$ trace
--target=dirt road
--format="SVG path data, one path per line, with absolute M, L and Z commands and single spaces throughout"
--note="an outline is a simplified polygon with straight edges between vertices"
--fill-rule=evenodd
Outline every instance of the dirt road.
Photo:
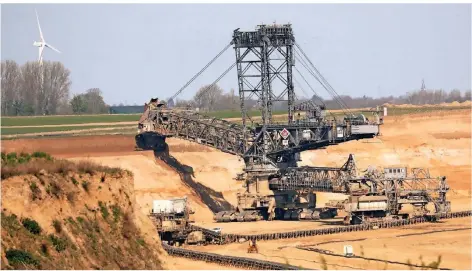
M 399 229 L 381 229 L 374 232 L 355 232 L 323 236 L 318 236 L 288 240 L 278 240 L 261 242 L 257 243 L 259 253 L 251 254 L 247 253 L 248 243 L 235 243 L 223 246 L 214 245 L 202 247 L 191 247 L 194 249 L 228 255 L 257 258 L 258 259 L 285 263 L 306 268 L 321 269 L 375 269 L 381 270 L 386 269 L 411 269 L 406 263 L 410 262 L 421 266 L 422 261 L 427 265 L 437 260 L 441 256 L 440 268 L 471 270 L 471 235 L 470 218 L 461 218 L 434 224 L 414 225 Z M 328 254 L 343 254 L 344 245 L 352 245 L 355 255 L 371 259 L 348 258 L 330 255 Z M 322 249 L 321 253 L 299 249 L 297 246 Z M 385 263 L 385 260 L 400 263 Z M 323 266 L 323 261 L 327 262 L 325 268 Z

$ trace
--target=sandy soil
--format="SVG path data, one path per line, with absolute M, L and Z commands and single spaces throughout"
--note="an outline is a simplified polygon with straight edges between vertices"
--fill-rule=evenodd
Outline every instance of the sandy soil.
M 385 103 L 384 106 L 392 107 L 407 108 L 416 108 L 435 107 L 439 106 L 446 107 L 462 107 L 469 106 L 469 108 L 472 104 L 471 101 L 466 101 L 459 103 L 461 102 L 453 101 L 455 102 L 447 103 L 442 103 L 438 105 L 436 104 L 417 105 L 405 104 L 398 105 L 392 104 Z
M 167 256 L 167 265 L 169 269 L 174 270 L 238 270 L 238 269 L 227 266 L 223 266 L 216 264 L 210 263 L 203 261 L 198 261 L 184 258 Z
M 443 258 L 439 267 L 456 269 L 471 270 L 471 235 L 470 218 L 461 218 L 433 224 L 423 224 L 410 226 L 399 229 L 381 229 L 375 232 L 355 232 L 332 235 L 283 240 L 266 241 L 257 243 L 259 254 L 247 254 L 248 243 L 236 243 L 224 246 L 215 245 L 202 247 L 191 247 L 195 249 L 216 253 L 281 262 L 306 268 L 322 269 L 322 256 L 326 261 L 328 269 L 409 269 L 407 265 L 380 262 L 374 260 L 356 259 L 324 255 L 317 252 L 307 251 L 296 248 L 296 246 L 307 246 L 331 251 L 337 254 L 343 254 L 343 245 L 352 245 L 355 255 L 378 259 L 395 261 L 405 263 L 409 260 L 414 264 L 421 264 L 420 255 L 426 264 L 436 261 L 439 255 Z M 443 232 L 434 232 L 432 231 L 448 230 Z M 366 239 L 356 241 L 354 239 Z M 406 236 L 399 235 L 415 234 Z M 329 243 L 317 245 L 325 242 Z
M 371 165 L 381 166 L 404 165 L 411 167 L 428 167 L 433 175 L 446 175 L 451 189 L 449 194 L 453 210 L 462 210 L 471 209 L 471 110 L 454 110 L 447 112 L 438 112 L 386 117 L 385 124 L 381 128 L 382 136 L 373 139 L 350 142 L 320 150 L 303 152 L 301 165 L 342 166 L 350 153 L 355 154 L 357 165 L 361 170 Z M 73 159 L 89 159 L 111 166 L 118 166 L 131 170 L 136 175 L 134 184 L 136 199 L 142 214 L 148 214 L 153 199 L 187 196 L 196 212 L 195 219 L 198 224 L 210 227 L 216 226 L 222 227 L 224 232 L 237 232 L 252 233 L 324 227 L 336 225 L 338 221 L 326 222 L 294 222 L 286 221 L 216 224 L 212 220 L 212 213 L 199 194 L 182 182 L 178 173 L 163 162 L 155 159 L 152 152 L 134 152 L 134 136 L 120 136 L 116 135 L 61 138 L 29 139 L 10 140 L 2 141 L 1 151 L 44 151 L 56 156 Z M 380 230 L 377 238 L 351 243 L 358 252 L 362 243 L 367 256 L 386 257 L 400 261 L 410 260 L 419 263 L 418 255 L 423 255 L 424 261 L 430 263 L 440 254 L 445 258 L 444 267 L 466 269 L 470 268 L 470 246 L 470 230 L 466 230 L 395 238 L 404 229 Z M 206 147 L 176 139 L 168 139 L 171 154 L 182 164 L 192 167 L 195 175 L 193 180 L 211 193 L 212 197 L 221 196 L 229 203 L 235 204 L 237 191 L 241 189 L 241 185 L 233 179 L 244 164 L 234 156 L 216 151 Z M 320 237 L 308 240 L 272 241 L 257 244 L 262 248 L 260 255 L 250 255 L 245 252 L 248 244 L 234 244 L 222 247 L 209 247 L 201 248 L 220 253 L 231 253 L 235 255 L 260 257 L 264 259 L 284 261 L 283 257 L 291 257 L 290 263 L 320 269 L 320 259 L 317 253 L 291 248 L 277 250 L 277 246 L 321 242 L 338 238 L 351 239 L 368 237 L 372 235 L 367 233 L 352 233 L 344 236 Z M 384 268 L 384 264 L 357 259 L 334 258 L 334 256 L 326 256 L 328 263 L 337 262 L 329 268 L 343 269 L 356 268 Z M 439 224 L 426 224 L 422 226 L 424 231 L 443 225 L 450 228 L 470 226 L 470 219 L 458 219 Z M 342 197 L 342 195 L 324 194 L 319 193 L 318 198 L 320 205 L 330 199 Z M 341 252 L 343 243 L 335 243 L 331 245 L 322 245 L 321 248 Z M 407 269 L 406 266 L 388 264 L 388 269 Z M 192 269 L 192 264 L 186 265 L 183 260 L 177 268 Z M 207 267 L 198 265 L 198 269 Z M 296 260 L 292 258 L 300 258 L 304 260 Z M 262 255 L 276 255 L 267 257 Z
M 138 154 L 123 156 L 82 157 L 70 158 L 74 160 L 86 158 L 103 164 L 125 168 L 131 170 L 134 174 L 135 181 L 134 185 L 137 203 L 140 206 L 143 213 L 148 214 L 152 207 L 152 200 L 187 196 L 193 209 L 196 213 L 193 219 L 197 222 L 212 221 L 213 214 L 194 191 L 189 187 L 183 184 L 178 173 L 161 161 L 156 161 L 152 152 L 141 152 Z M 222 192 L 226 200 L 236 203 L 235 191 L 239 186 L 229 184 L 237 181 L 231 181 L 235 175 L 233 167 L 222 165 L 218 162 L 227 158 L 223 153 L 216 152 L 211 155 L 217 159 L 209 162 L 204 153 L 192 153 L 183 159 L 179 159 L 182 164 L 192 164 L 191 161 L 199 161 L 204 163 L 193 167 L 196 176 L 195 180 L 205 185 L 212 181 L 216 181 L 221 177 L 221 185 L 213 185 L 212 189 L 218 192 Z M 176 157 L 180 156 L 184 153 L 173 153 Z M 232 164 L 237 163 L 237 158 Z M 228 163 L 232 160 L 226 160 Z M 212 178 L 208 178 L 211 174 Z

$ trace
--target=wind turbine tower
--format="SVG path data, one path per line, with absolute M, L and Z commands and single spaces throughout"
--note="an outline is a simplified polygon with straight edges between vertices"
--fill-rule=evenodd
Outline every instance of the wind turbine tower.
M 57 49 L 52 46 L 45 41 L 40 25 L 39 18 L 37 11 L 35 9 L 37 21 L 40 37 L 40 41 L 34 41 L 33 45 L 37 47 L 38 47 L 39 52 L 38 59 L 39 64 L 42 66 L 42 64 L 44 49 L 46 47 L 51 49 L 59 53 L 62 53 Z
M 43 59 L 43 55 L 45 47 L 57 52 L 58 53 L 62 53 L 57 49 L 52 46 L 45 41 L 40 25 L 39 18 L 36 8 L 35 10 L 37 21 L 40 37 L 40 41 L 34 41 L 33 45 L 37 47 L 39 52 L 38 57 L 39 66 L 40 80 L 40 91 L 43 92 L 44 90 L 44 78 Z M 43 111 L 43 115 L 47 114 L 47 108 L 43 108 L 42 111 Z

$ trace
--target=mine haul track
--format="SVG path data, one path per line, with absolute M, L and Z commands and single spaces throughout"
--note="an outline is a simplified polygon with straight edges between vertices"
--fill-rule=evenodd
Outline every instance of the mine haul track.
M 204 228 L 192 225 L 189 230 L 196 230 L 201 231 L 212 240 L 214 244 L 226 244 L 249 240 L 273 240 L 280 239 L 297 238 L 320 235 L 334 234 L 348 232 L 367 231 L 374 230 L 374 227 L 383 228 L 395 228 L 403 226 L 424 223 L 434 221 L 438 219 L 449 219 L 467 217 L 472 216 L 472 210 L 453 212 L 439 216 L 433 216 L 410 219 L 405 219 L 394 221 L 387 221 L 369 225 L 369 224 L 345 226 L 341 227 L 309 230 L 262 234 L 253 235 L 231 234 L 220 234 Z M 226 266 L 238 267 L 242 268 L 262 270 L 298 270 L 302 268 L 274 262 L 259 260 L 251 258 L 239 257 L 218 254 L 198 251 L 170 246 L 166 243 L 162 243 L 163 247 L 169 255 L 177 257 L 182 257 L 214 263 Z
M 373 224 L 365 224 L 344 226 L 338 227 L 309 230 L 304 230 L 284 232 L 257 234 L 253 235 L 243 234 L 219 234 L 207 229 L 192 225 L 191 230 L 202 231 L 207 238 L 211 239 L 214 244 L 226 244 L 250 240 L 263 241 L 270 240 L 298 238 L 321 235 L 328 235 L 349 232 L 368 231 L 383 228 L 395 228 L 403 226 L 423 223 L 435 221 L 439 219 L 448 219 L 466 217 L 472 216 L 472 210 L 465 211 L 453 212 L 437 216 L 431 216 L 407 219 L 403 219 L 390 221 L 384 221 Z
M 195 260 L 197 260 L 214 263 L 225 266 L 237 267 L 239 268 L 261 270 L 300 270 L 301 268 L 289 265 L 273 262 L 261 260 L 250 258 L 230 256 L 192 250 L 174 247 L 163 243 L 163 246 L 167 253 L 172 256 L 189 258 Z
M 405 219 L 394 221 L 378 223 L 374 225 L 355 225 L 332 228 L 286 232 L 252 235 L 228 234 L 219 234 L 204 228 L 192 225 L 190 230 L 197 230 L 201 231 L 208 237 L 213 238 L 214 244 L 227 244 L 243 240 L 273 240 L 280 239 L 297 238 L 320 235 L 324 235 L 360 231 L 367 231 L 374 230 L 374 226 L 381 228 L 395 228 L 403 226 L 423 223 L 435 221 L 438 219 L 449 219 L 467 217 L 472 216 L 472 210 L 453 212 L 439 216 L 433 216 L 410 219 Z M 219 264 L 225 266 L 229 266 L 249 269 L 266 270 L 299 270 L 303 268 L 290 265 L 244 257 L 238 257 L 198 251 L 171 246 L 163 242 L 162 245 L 169 255 L 177 257 L 182 257 Z

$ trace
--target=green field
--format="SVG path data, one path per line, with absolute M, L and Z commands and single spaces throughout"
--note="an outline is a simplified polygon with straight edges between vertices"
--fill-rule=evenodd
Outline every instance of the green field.
M 27 134 L 32 133 L 57 132 L 64 131 L 83 130 L 99 128 L 111 128 L 115 129 L 131 128 L 130 125 L 115 125 L 111 126 L 95 125 L 89 126 L 71 126 L 49 127 L 19 127 L 11 128 L 1 127 L 1 134 L 4 135 Z
M 125 122 L 138 121 L 140 117 L 140 114 L 122 114 L 118 115 L 88 115 L 54 116 L 43 116 L 21 117 L 1 117 L 1 135 L 9 135 L 34 133 L 55 132 L 79 130 L 84 130 L 96 128 L 123 128 L 130 127 L 130 125 L 120 125 L 119 122 Z M 238 111 L 234 111 L 228 110 L 226 111 L 222 111 L 203 113 L 212 117 L 223 118 L 240 118 L 242 114 Z M 73 126 L 43 127 L 20 127 L 24 126 L 63 125 L 87 124 L 90 123 L 117 123 L 109 126 L 101 125 Z M 251 116 L 260 116 L 260 111 L 252 110 L 247 113 Z M 274 111 L 274 115 L 287 113 L 284 111 Z
M 137 121 L 139 120 L 140 116 L 139 114 L 132 114 L 126 115 L 82 115 L 60 116 L 43 116 L 21 117 L 1 117 L 1 127 L 10 126 L 31 126 L 52 125 L 75 124 L 98 123 L 105 123 Z
M 104 123 L 123 122 L 138 121 L 140 117 L 140 114 L 122 114 L 118 115 L 82 115 L 60 116 L 43 116 L 21 117 L 1 117 L 1 126 L 4 127 L 34 126 L 51 125 L 83 124 L 92 123 Z M 220 111 L 204 113 L 205 114 L 213 117 L 222 118 L 236 118 L 241 117 L 240 111 L 225 110 L 227 111 Z M 261 116 L 260 111 L 256 110 L 252 110 L 247 113 L 251 116 Z M 274 111 L 272 115 L 285 114 L 285 111 Z
M 121 122 L 128 122 L 139 121 L 140 114 L 122 114 L 118 115 L 89 115 L 53 116 L 17 117 L 1 117 L 1 135 L 9 135 L 35 133 L 54 132 L 80 130 L 99 128 L 134 129 L 129 125 L 118 124 Z M 395 116 L 409 114 L 433 112 L 434 111 L 442 111 L 446 112 L 451 110 L 466 109 L 471 109 L 467 106 L 455 107 L 448 107 L 438 106 L 436 107 L 406 108 L 392 107 L 388 108 L 388 116 Z M 240 119 L 241 115 L 240 111 L 228 110 L 226 111 L 220 111 L 204 113 L 210 116 L 218 118 L 238 118 L 233 122 L 241 123 Z M 280 122 L 286 121 L 286 117 L 276 115 L 286 114 L 286 111 L 273 111 L 274 121 Z M 76 124 L 90 124 L 93 123 L 117 123 L 109 126 L 103 125 L 66 126 Z M 260 116 L 260 111 L 256 110 L 252 110 L 247 113 L 252 117 Z M 343 112 L 335 112 L 327 116 L 334 115 L 337 119 L 342 118 Z M 67 125 L 56 127 L 20 127 L 23 126 L 34 126 L 53 125 Z M 365 112 L 366 117 L 370 118 L 371 113 Z M 356 111 L 350 113 L 357 114 L 363 113 Z

